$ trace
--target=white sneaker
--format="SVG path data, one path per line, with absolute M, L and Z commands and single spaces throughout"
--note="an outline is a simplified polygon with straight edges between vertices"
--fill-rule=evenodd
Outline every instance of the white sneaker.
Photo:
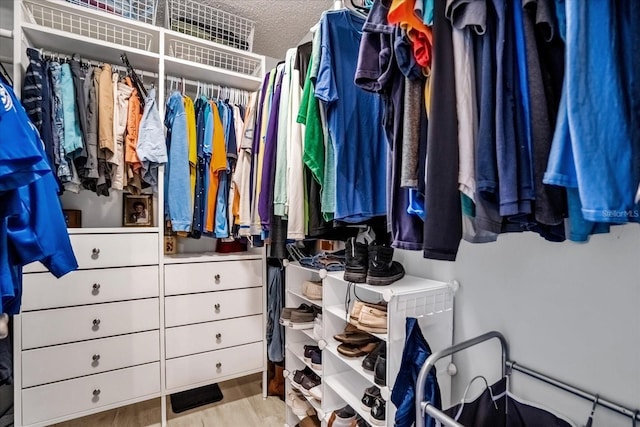
M 315 413 L 311 405 L 305 400 L 299 397 L 295 396 L 287 400 L 287 404 L 291 409 L 293 413 L 299 417 L 310 415 L 309 412 Z
M 308 390 L 309 395 L 314 399 L 320 402 L 322 401 L 322 393 L 321 384 L 319 384 L 319 385 Z
M 318 341 L 322 339 L 323 339 L 323 332 L 322 315 L 320 314 L 314 319 L 313 330 L 313 334 L 314 338 Z

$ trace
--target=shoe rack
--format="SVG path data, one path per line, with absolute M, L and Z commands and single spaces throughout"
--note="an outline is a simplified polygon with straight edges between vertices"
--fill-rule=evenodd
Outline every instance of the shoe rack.
M 363 409 L 360 402 L 365 389 L 374 385 L 380 388 L 382 398 L 386 401 L 386 425 L 392 427 L 396 409 L 390 400 L 392 388 L 400 368 L 405 338 L 405 322 L 407 317 L 417 318 L 422 332 L 433 351 L 449 347 L 453 341 L 453 304 L 457 283 L 452 284 L 410 276 L 386 286 L 372 286 L 364 284 L 351 284 L 343 280 L 343 272 L 331 272 L 312 270 L 290 262 L 286 267 L 286 295 L 285 302 L 287 307 L 298 306 L 303 303 L 319 305 L 322 309 L 323 335 L 317 343 L 322 350 L 322 371 L 318 373 L 322 379 L 323 400 L 317 409 L 319 419 L 325 427 L 332 412 L 348 404 L 366 420 L 370 420 L 369 412 Z M 343 356 L 336 350 L 340 343 L 332 337 L 344 331 L 353 305 L 358 299 L 366 302 L 387 304 L 387 333 L 372 334 L 387 344 L 386 387 L 380 387 L 375 384 L 373 374 L 361 368 L 365 356 L 352 358 Z M 302 356 L 303 344 L 314 344 L 315 340 L 311 330 L 297 331 L 286 327 L 285 340 L 287 348 L 285 370 L 285 377 L 295 369 L 303 369 L 306 365 Z M 438 381 L 441 389 L 443 407 L 450 407 L 451 391 L 451 375 L 456 374 L 450 358 L 444 358 L 436 364 Z M 306 280 L 323 280 L 323 301 L 312 301 L 302 295 L 302 283 Z M 287 408 L 286 427 L 294 427 L 299 419 Z M 292 387 L 287 379 L 287 393 Z

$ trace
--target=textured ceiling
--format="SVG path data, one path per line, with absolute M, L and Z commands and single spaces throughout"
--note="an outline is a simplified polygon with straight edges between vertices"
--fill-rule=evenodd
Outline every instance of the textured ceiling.
M 322 12 L 331 8 L 333 4 L 333 0 L 201 0 L 201 3 L 210 5 L 230 13 L 233 13 L 256 22 L 256 27 L 254 37 L 253 52 L 274 58 L 283 59 L 288 48 L 295 47 L 307 34 L 310 28 L 317 23 Z

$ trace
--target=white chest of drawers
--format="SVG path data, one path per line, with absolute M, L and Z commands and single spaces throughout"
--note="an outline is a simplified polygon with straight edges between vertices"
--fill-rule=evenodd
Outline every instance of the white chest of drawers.
M 139 229 L 128 233 L 71 234 L 71 240 L 79 265 L 78 270 L 58 280 L 37 263 L 25 267 L 22 314 L 15 317 L 15 426 L 39 427 L 162 396 L 162 423 L 166 423 L 165 395 L 266 370 L 264 268 L 261 254 L 160 257 L 159 232 Z

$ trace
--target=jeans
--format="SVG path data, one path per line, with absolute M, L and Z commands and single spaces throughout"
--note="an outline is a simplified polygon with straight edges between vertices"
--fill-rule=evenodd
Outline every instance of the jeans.
M 338 255 L 327 253 L 322 253 L 309 257 L 305 257 L 301 258 L 299 262 L 303 266 L 315 269 L 325 269 L 328 271 L 343 271 L 345 267 L 345 259 L 344 255 Z
M 268 308 L 267 329 L 266 337 L 267 341 L 268 359 L 273 362 L 282 362 L 284 359 L 284 327 L 279 324 L 279 320 L 284 302 L 283 299 L 283 271 L 278 267 L 268 266 L 268 297 L 267 304 Z
M 64 136 L 64 151 L 70 158 L 74 158 L 83 148 L 83 144 L 78 120 L 76 115 L 75 92 L 71 70 L 69 64 L 66 63 L 61 65 L 61 75 L 60 82 L 62 101 Z
M 56 62 L 50 62 L 48 67 L 51 79 L 52 86 L 53 104 L 52 112 L 53 122 L 54 162 L 57 167 L 57 176 L 62 183 L 67 182 L 71 180 L 71 170 L 64 151 L 64 143 L 65 139 L 62 97 L 61 74 L 61 65 Z

